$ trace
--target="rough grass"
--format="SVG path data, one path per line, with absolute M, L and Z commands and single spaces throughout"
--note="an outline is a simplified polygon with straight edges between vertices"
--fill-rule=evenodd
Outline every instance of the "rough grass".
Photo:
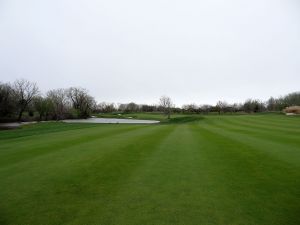
M 300 118 L 277 115 L 260 115 L 258 116 L 212 116 L 175 119 L 168 124 L 156 125 L 134 125 L 110 124 L 96 125 L 52 123 L 45 123 L 30 125 L 18 130 L 0 131 L 0 224 L 130 224 L 237 224 L 246 225 L 251 224 L 280 225 L 285 224 L 300 225 Z

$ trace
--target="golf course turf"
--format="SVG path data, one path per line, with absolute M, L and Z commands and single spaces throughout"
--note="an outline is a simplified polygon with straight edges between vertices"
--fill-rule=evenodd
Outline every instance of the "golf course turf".
M 102 124 L 67 124 L 59 122 L 40 123 L 26 126 L 20 129 L 0 131 L 0 224 L 29 225 L 65 224 L 142 225 L 190 224 L 201 225 L 219 224 L 244 225 L 300 225 L 300 117 L 289 117 L 282 115 L 260 115 L 221 115 L 184 117 L 159 124 L 150 125 Z

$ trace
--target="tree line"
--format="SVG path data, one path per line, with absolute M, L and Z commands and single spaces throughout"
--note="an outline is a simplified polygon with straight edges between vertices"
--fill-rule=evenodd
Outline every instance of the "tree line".
M 217 113 L 221 114 L 226 113 L 235 113 L 239 112 L 252 113 L 276 111 L 281 111 L 285 108 L 291 106 L 300 105 L 300 92 L 294 92 L 278 98 L 271 97 L 267 101 L 263 101 L 255 99 L 249 99 L 242 103 L 236 103 L 230 104 L 224 101 L 218 101 L 216 105 L 210 105 L 204 104 L 200 105 L 194 104 L 186 104 L 179 108 L 174 106 L 170 97 L 166 96 L 161 97 L 158 104 L 149 105 L 147 104 L 137 104 L 133 102 L 124 104 L 119 104 L 103 102 L 97 103 L 94 97 L 92 97 L 86 89 L 79 87 L 72 87 L 64 89 L 54 89 L 42 94 L 36 83 L 24 79 L 20 79 L 10 83 L 0 83 L 0 122 L 10 121 L 35 120 L 59 120 L 69 118 L 87 118 L 93 113 L 115 113 L 154 112 L 164 112 L 169 118 L 171 113 L 198 113 L 200 114 Z
M 16 120 L 19 121 L 28 119 L 33 120 L 59 120 L 67 118 L 86 118 L 90 116 L 95 107 L 96 103 L 95 99 L 91 96 L 89 94 L 87 90 L 79 87 L 72 87 L 65 89 L 54 89 L 49 91 L 43 95 L 36 84 L 25 79 L 21 79 L 11 83 L 0 83 L 0 121 L 12 121 Z
M 278 112 L 283 110 L 287 107 L 292 106 L 300 106 L 300 92 L 294 92 L 278 98 L 271 97 L 267 101 L 263 101 L 256 99 L 248 99 L 242 103 L 234 103 L 230 104 L 225 101 L 218 101 L 216 105 L 202 104 L 186 104 L 181 107 L 175 107 L 170 98 L 166 96 L 162 96 L 159 101 L 159 104 L 150 105 L 144 104 L 137 104 L 133 102 L 126 104 L 118 104 L 103 102 L 98 104 L 96 110 L 99 113 L 106 113 L 121 112 L 125 113 L 144 112 L 165 112 L 165 114 L 170 115 L 171 112 L 176 113 L 196 113 L 201 114 L 216 113 L 220 114 L 227 113 L 232 113 L 243 112 L 248 113 L 271 112 Z
M 277 98 L 271 97 L 266 101 L 262 101 L 258 99 L 248 99 L 242 103 L 235 103 L 231 104 L 224 101 L 218 101 L 216 105 L 201 105 L 191 104 L 183 105 L 182 110 L 183 112 L 198 113 L 203 113 L 216 112 L 220 114 L 225 113 L 230 113 L 243 112 L 248 113 L 271 112 L 278 112 L 283 110 L 287 107 L 292 106 L 300 106 L 300 92 L 294 92 Z

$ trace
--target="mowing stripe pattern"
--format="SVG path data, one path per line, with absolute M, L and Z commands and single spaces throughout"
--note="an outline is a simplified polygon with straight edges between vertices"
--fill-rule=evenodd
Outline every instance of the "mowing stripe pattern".
M 300 117 L 285 117 L 281 115 L 246 115 L 244 116 L 206 116 L 202 119 L 181 123 L 153 125 L 67 125 L 60 123 L 39 124 L 15 131 L 0 131 L 0 224 L 114 224 L 118 225 L 151 224 L 204 224 L 279 225 L 283 224 L 296 225 L 300 224 L 300 141 Z

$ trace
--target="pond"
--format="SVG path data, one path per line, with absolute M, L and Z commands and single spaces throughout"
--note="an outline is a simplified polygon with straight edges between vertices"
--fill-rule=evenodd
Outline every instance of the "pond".
M 89 118 L 87 119 L 77 119 L 63 120 L 63 122 L 70 123 L 92 123 L 111 124 L 155 124 L 160 122 L 161 121 L 151 120 L 145 120 L 131 119 L 127 119 L 109 118 Z

